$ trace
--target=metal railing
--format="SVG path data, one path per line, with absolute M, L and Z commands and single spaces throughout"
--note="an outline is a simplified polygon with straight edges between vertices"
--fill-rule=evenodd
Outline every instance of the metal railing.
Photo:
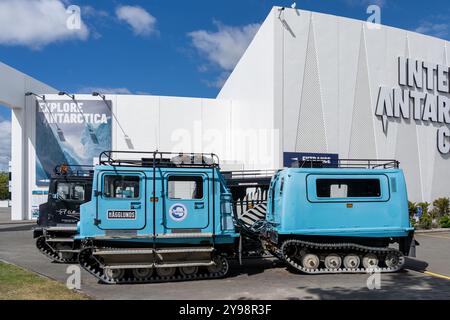
M 294 162 L 293 167 L 298 168 L 340 168 L 363 169 L 398 169 L 400 166 L 400 162 L 396 160 L 376 159 L 340 159 L 338 160 L 331 160 L 330 162 L 314 161 L 307 160 L 303 161 L 298 161 Z
M 155 166 L 158 167 L 219 167 L 220 161 L 217 155 L 212 153 L 211 154 L 203 153 L 164 152 L 156 151 L 151 152 L 145 151 L 103 151 L 99 157 L 99 162 L 101 165 L 120 166 L 151 167 Z
M 94 166 L 92 165 L 78 165 L 63 164 L 56 166 L 54 169 L 54 174 L 58 176 L 63 176 L 61 175 L 70 176 L 92 176 L 94 171 Z

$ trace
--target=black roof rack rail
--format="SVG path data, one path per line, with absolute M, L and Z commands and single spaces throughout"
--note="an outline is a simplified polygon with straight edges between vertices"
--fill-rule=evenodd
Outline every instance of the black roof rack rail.
M 220 162 L 219 157 L 213 153 L 188 153 L 184 152 L 138 151 L 114 151 L 103 151 L 99 157 L 99 162 L 101 165 L 120 166 L 145 167 L 201 167 L 220 167 Z M 137 158 L 132 155 L 139 156 Z
M 331 162 L 324 161 L 310 160 L 302 160 L 294 162 L 291 167 L 296 168 L 340 168 L 363 169 L 398 169 L 400 166 L 400 162 L 396 160 L 378 159 L 341 159 L 337 160 L 331 160 Z
M 56 166 L 55 165 L 54 172 L 55 176 L 81 176 L 79 177 L 86 176 L 92 176 L 94 172 L 94 166 L 92 165 L 79 165 L 65 164 L 61 164 Z
M 256 186 L 269 184 L 272 178 L 279 170 L 239 170 L 237 171 L 221 171 L 222 175 L 223 175 L 226 182 L 229 187 L 238 186 L 249 186 L 254 185 Z

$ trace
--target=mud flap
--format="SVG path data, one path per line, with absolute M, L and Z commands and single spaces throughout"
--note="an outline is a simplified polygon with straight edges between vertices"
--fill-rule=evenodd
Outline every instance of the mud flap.
M 421 244 L 418 241 L 413 238 L 411 242 L 410 248 L 408 256 L 410 257 L 414 257 L 415 259 L 416 255 L 416 246 L 418 246 Z

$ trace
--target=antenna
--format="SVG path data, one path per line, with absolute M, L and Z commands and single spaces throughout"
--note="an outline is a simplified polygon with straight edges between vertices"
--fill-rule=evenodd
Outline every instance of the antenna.
M 125 132 L 119 121 L 113 111 L 111 107 L 106 100 L 106 96 L 98 92 L 92 92 L 92 96 L 97 97 L 99 97 L 103 100 L 113 116 L 115 120 L 122 132 L 124 136 L 125 141 L 129 150 L 134 150 L 134 146 L 131 139 Z
M 85 121 L 85 123 L 88 129 L 89 133 L 91 139 L 94 144 L 99 144 L 98 138 L 97 137 L 95 133 L 90 124 Z M 63 91 L 62 91 L 58 93 L 59 96 L 63 96 L 65 95 L 69 97 L 75 102 L 78 112 L 84 117 L 84 113 L 83 112 L 79 107 L 75 98 L 75 95 L 71 95 Z
M 53 120 L 55 125 L 57 129 L 57 133 L 58 137 L 61 142 L 66 142 L 66 140 L 63 132 L 61 128 L 59 127 L 57 122 L 53 114 L 46 104 L 46 109 L 50 115 Z M 46 99 L 45 95 L 39 95 L 32 92 L 27 92 L 26 91 L 25 96 L 32 96 L 32 95 L 41 99 L 42 99 L 45 103 Z

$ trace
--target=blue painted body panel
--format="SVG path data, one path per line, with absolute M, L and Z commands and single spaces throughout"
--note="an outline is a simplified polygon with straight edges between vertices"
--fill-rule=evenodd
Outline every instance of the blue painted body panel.
M 307 235 L 353 237 L 406 237 L 413 228 L 409 225 L 408 200 L 405 179 L 401 169 L 360 169 L 328 168 L 307 169 L 303 168 L 291 168 L 280 171 L 272 180 L 268 203 L 268 211 L 267 220 L 273 223 L 275 231 L 280 235 Z M 316 179 L 375 179 L 379 180 L 381 195 L 366 198 L 360 197 L 348 198 L 318 197 Z
M 79 234 L 76 239 L 88 239 L 102 238 L 116 232 L 133 232 L 128 239 L 113 240 L 121 242 L 134 241 L 132 242 L 171 243 L 196 244 L 202 241 L 211 240 L 211 234 L 215 234 L 215 243 L 233 243 L 238 236 L 235 230 L 232 215 L 231 195 L 218 168 L 194 168 L 160 167 L 156 168 L 154 200 L 153 198 L 154 174 L 152 167 L 132 167 L 99 165 L 95 167 L 92 201 L 82 205 L 80 209 L 80 220 L 78 224 Z M 168 192 L 168 179 L 173 176 L 181 176 L 186 177 L 193 176 L 202 178 L 203 198 L 187 200 L 183 199 L 170 199 Z M 111 175 L 116 176 L 130 176 L 138 178 L 140 187 L 139 194 L 132 199 L 126 198 L 107 198 L 104 193 L 104 178 Z M 154 235 L 165 235 L 175 233 L 190 233 L 194 228 L 197 233 L 204 233 L 205 237 L 170 239 L 159 238 L 154 240 Z M 122 211 L 134 211 L 136 216 L 132 219 L 109 219 L 108 210 Z M 152 211 L 155 204 L 155 213 Z M 95 221 L 100 222 L 96 226 Z M 182 210 L 177 213 L 177 209 Z

